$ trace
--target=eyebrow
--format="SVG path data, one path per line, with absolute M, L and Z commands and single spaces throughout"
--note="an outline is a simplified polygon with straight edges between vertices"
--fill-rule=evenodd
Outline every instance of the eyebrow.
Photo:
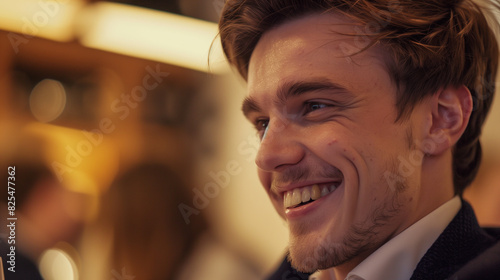
M 322 79 L 320 80 L 306 81 L 290 82 L 286 82 L 280 85 L 278 88 L 276 96 L 273 101 L 275 103 L 279 105 L 285 104 L 285 103 L 289 98 L 302 95 L 309 92 L 321 90 L 332 90 L 346 92 L 348 90 L 341 86 L 326 79 Z M 245 116 L 248 117 L 248 115 L 254 112 L 262 112 L 261 108 L 258 103 L 254 98 L 250 97 L 246 97 L 243 102 L 242 107 L 242 111 Z

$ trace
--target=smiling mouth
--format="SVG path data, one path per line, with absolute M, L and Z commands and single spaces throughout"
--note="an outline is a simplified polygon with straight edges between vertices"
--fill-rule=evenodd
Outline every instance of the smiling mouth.
M 329 182 L 331 183 L 320 184 L 316 184 L 300 188 L 298 188 L 285 192 L 283 198 L 285 208 L 288 209 L 299 207 L 310 203 L 333 192 L 337 189 L 341 182 Z

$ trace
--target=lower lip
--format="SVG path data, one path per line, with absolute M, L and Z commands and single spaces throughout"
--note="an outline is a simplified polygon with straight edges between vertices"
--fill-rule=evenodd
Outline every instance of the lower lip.
M 287 209 L 285 210 L 285 214 L 288 219 L 292 219 L 302 217 L 316 210 L 324 201 L 340 192 L 338 192 L 343 186 L 343 184 L 339 185 L 336 190 L 323 197 L 319 198 L 319 199 L 305 205 L 298 207 Z

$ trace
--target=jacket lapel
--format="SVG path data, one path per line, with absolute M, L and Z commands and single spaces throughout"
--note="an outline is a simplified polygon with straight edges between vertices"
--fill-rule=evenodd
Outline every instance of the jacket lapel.
M 449 277 L 463 266 L 469 261 L 491 246 L 496 240 L 481 229 L 476 219 L 473 209 L 466 201 L 462 200 L 462 207 L 455 217 L 425 254 L 418 264 L 410 280 L 442 280 Z

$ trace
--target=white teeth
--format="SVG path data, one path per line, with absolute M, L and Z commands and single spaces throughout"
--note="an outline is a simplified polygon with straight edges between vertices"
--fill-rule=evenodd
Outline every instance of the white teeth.
M 284 196 L 284 204 L 285 208 L 287 208 L 291 206 L 292 204 L 291 205 L 292 196 L 292 192 L 287 192 Z
M 301 203 L 301 191 L 297 188 L 298 189 L 294 189 L 293 191 L 291 204 L 293 205 L 297 205 Z
M 288 191 L 284 194 L 283 198 L 284 208 L 292 208 L 302 203 L 310 202 L 312 200 L 316 200 L 336 190 L 338 184 L 324 185 L 320 187 L 317 183 L 313 185 Z
M 304 188 L 302 192 L 302 202 L 308 202 L 311 198 L 311 194 L 309 188 Z

